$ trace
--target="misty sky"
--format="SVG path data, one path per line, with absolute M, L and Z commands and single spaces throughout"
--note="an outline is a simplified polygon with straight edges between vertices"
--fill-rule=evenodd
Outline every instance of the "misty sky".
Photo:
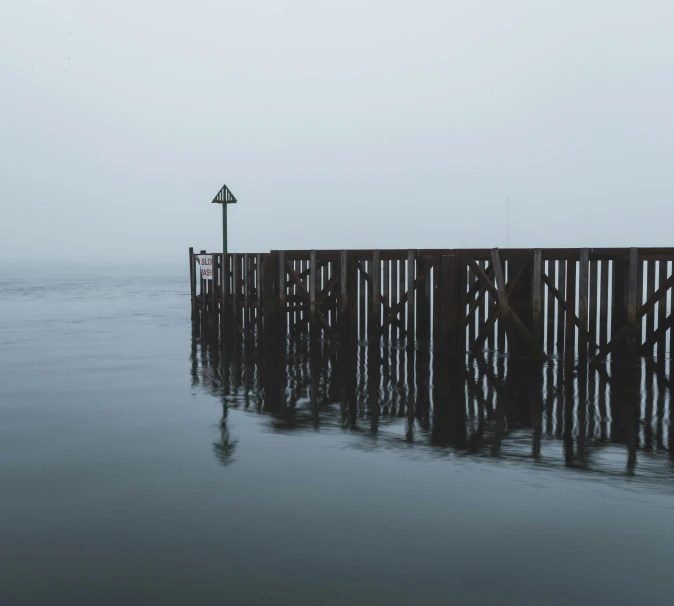
M 506 198 L 511 197 L 511 246 L 674 246 L 674 1 L 635 1 L 349 1 L 58 1 L 16 0 L 4 3 L 0 23 L 0 261 L 44 258 L 66 264 L 90 254 L 114 262 L 141 258 L 184 263 L 189 246 L 221 251 L 220 207 L 209 202 L 225 182 L 241 202 L 230 208 L 230 251 L 312 248 L 502 247 L 506 245 Z

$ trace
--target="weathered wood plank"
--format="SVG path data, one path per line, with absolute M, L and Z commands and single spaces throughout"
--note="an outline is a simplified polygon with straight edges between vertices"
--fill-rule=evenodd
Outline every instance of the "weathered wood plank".
M 317 250 L 311 250 L 310 253 L 309 267 L 310 271 L 309 280 L 309 297 L 310 313 L 309 317 L 311 330 L 313 339 L 316 335 L 317 321 L 317 297 L 318 283 Z
M 243 294 L 244 302 L 243 317 L 244 327 L 248 330 L 250 323 L 250 307 L 249 309 L 250 293 L 249 289 L 250 281 L 250 258 L 248 253 L 244 253 L 243 258 L 243 270 L 242 274 L 243 278 Z
M 588 338 L 589 334 L 588 319 L 588 310 L 589 306 L 588 299 L 589 274 L 590 270 L 589 259 L 589 249 L 583 248 L 580 253 L 578 289 L 579 294 L 578 301 L 578 317 L 579 321 L 578 328 L 578 348 L 580 361 L 584 363 L 587 359 L 588 353 Z
M 544 345 L 543 340 L 543 312 L 542 307 L 543 303 L 542 292 L 542 278 L 543 268 L 542 253 L 541 249 L 535 249 L 533 254 L 532 285 L 532 335 L 535 342 L 542 349 Z
M 190 283 L 191 309 L 191 319 L 193 322 L 195 318 L 196 298 L 196 271 L 195 264 L 193 247 L 189 247 L 189 252 Z
M 391 303 L 390 298 L 390 269 L 391 261 L 387 259 L 383 259 L 383 282 L 382 299 L 386 307 L 390 307 Z M 383 333 L 384 341 L 388 343 L 390 331 L 388 327 Z
M 356 263 L 356 259 L 352 252 L 348 252 L 348 257 L 347 278 L 348 282 L 347 291 L 347 298 L 349 306 L 348 325 L 348 338 L 351 343 L 356 343 L 358 339 L 359 300 L 358 295 L 359 271 Z
M 576 325 L 574 321 L 574 316 L 576 316 L 576 284 L 577 264 L 575 259 L 571 260 L 567 260 L 567 294 L 566 299 L 567 307 L 567 311 L 565 319 L 565 326 L 566 330 L 565 335 L 564 356 L 566 360 L 573 360 L 575 356 L 575 347 Z M 586 336 L 587 334 L 587 328 L 585 327 Z
M 399 265 L 398 296 L 399 301 L 402 301 L 406 291 L 406 259 L 399 259 Z M 408 329 L 406 321 L 406 317 L 404 313 L 401 313 L 399 320 L 403 332 L 407 334 Z M 400 337 L 402 338 L 403 334 L 401 332 Z
M 370 341 L 374 341 L 379 338 L 381 325 L 381 262 L 379 250 L 372 250 L 371 273 L 371 279 L 370 316 L 368 326 L 368 337 Z
M 427 342 L 430 336 L 431 330 L 431 302 L 430 297 L 431 265 L 430 259 L 421 257 L 417 257 L 416 261 L 417 265 L 416 310 L 416 333 L 417 339 Z
M 609 304 L 609 283 L 611 275 L 611 269 L 609 261 L 602 259 L 600 268 L 601 272 L 600 281 L 599 319 L 599 337 L 597 342 L 602 346 L 608 343 L 609 327 L 609 320 L 608 316 Z
M 416 275 L 416 251 L 412 249 L 408 251 L 407 266 L 407 341 L 408 349 L 413 349 L 415 342 L 415 307 Z
M 260 254 L 256 254 L 256 308 L 257 322 L 258 326 L 262 327 L 263 319 L 262 312 L 263 314 L 262 302 L 263 279 L 264 275 L 263 256 Z
M 207 285 L 208 281 L 200 277 L 200 289 L 202 308 L 202 321 L 206 321 L 206 314 L 208 301 L 207 298 Z M 199 255 L 206 255 L 206 250 L 201 250 Z
M 658 261 L 658 290 L 660 290 L 667 281 L 667 261 Z M 663 296 L 658 302 L 657 316 L 658 318 L 658 327 L 664 324 L 666 317 L 666 310 L 667 298 Z M 664 361 L 666 354 L 666 333 L 662 333 L 658 341 L 657 357 L 659 361 Z M 670 352 L 670 356 L 674 359 L 674 351 Z M 672 303 L 674 308 L 674 295 Z M 674 279 L 674 271 L 672 276 Z
M 631 248 L 630 251 L 628 290 L 628 304 L 627 309 L 628 323 L 630 327 L 628 338 L 628 343 L 634 345 L 641 343 L 641 333 L 637 334 L 638 329 L 637 324 L 637 313 L 641 295 L 639 291 L 639 284 L 640 262 L 638 248 Z
M 278 251 L 278 271 L 279 293 L 279 331 L 283 338 L 286 338 L 288 330 L 288 312 L 286 308 L 287 287 L 286 286 L 287 264 L 285 251 Z
M 390 304 L 392 310 L 397 303 L 399 295 L 398 274 L 398 261 L 395 260 L 390 261 L 391 283 L 391 291 Z M 395 342 L 397 338 L 401 338 L 403 334 L 397 335 L 397 325 L 391 324 L 390 328 L 391 338 L 391 342 Z
M 656 272 L 655 261 L 646 261 L 646 301 L 650 300 L 655 291 L 655 284 Z M 645 315 L 646 319 L 646 323 L 645 340 L 648 341 L 654 332 L 655 326 L 655 310 L 653 309 L 648 311 Z
M 565 321 L 568 305 L 563 308 L 558 304 L 557 330 L 556 343 L 558 352 L 563 352 L 564 348 L 566 331 L 566 325 Z M 564 301 L 566 304 L 566 268 L 567 260 L 560 260 L 558 264 L 558 281 L 557 290 L 560 296 L 559 301 Z
M 548 295 L 547 316 L 546 353 L 553 353 L 555 349 L 555 320 L 556 316 L 555 309 L 555 297 Z M 548 288 L 551 284 L 554 286 L 556 282 L 556 260 L 547 260 L 548 267 L 547 274 L 549 277 Z
M 460 257 L 456 255 L 443 255 L 440 259 L 439 284 L 440 294 L 439 292 L 441 327 L 441 342 L 447 347 L 449 352 L 455 354 L 465 351 L 465 333 L 463 328 L 464 312 L 464 299 L 461 287 L 465 278 L 465 273 L 462 269 L 463 263 Z
M 365 267 L 361 261 L 359 269 L 360 284 L 359 285 L 360 292 L 359 293 L 359 335 L 362 340 L 366 335 L 366 315 L 367 303 L 366 282 L 365 277 L 366 265 Z
M 588 310 L 589 316 L 589 325 L 588 329 L 590 337 L 595 343 L 598 339 L 597 328 L 598 294 L 598 260 L 589 261 L 589 306 Z

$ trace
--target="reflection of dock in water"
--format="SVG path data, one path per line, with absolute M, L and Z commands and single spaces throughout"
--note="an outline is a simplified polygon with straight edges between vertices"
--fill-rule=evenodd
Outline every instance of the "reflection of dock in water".
M 331 344 L 328 340 L 288 339 L 285 349 L 265 349 L 255 333 L 234 332 L 222 338 L 217 331 L 195 323 L 192 344 L 192 381 L 223 401 L 222 439 L 213 446 L 220 461 L 227 464 L 234 448 L 227 429 L 228 410 L 231 406 L 268 415 L 273 431 L 293 431 L 331 427 L 363 438 L 354 442 L 357 448 L 392 448 L 424 445 L 440 447 L 432 452 L 499 457 L 513 461 L 531 460 L 540 465 L 567 466 L 604 474 L 638 471 L 638 477 L 674 477 L 674 457 L 671 379 L 663 362 L 640 358 L 635 362 L 613 360 L 601 365 L 577 366 L 563 360 L 540 361 L 488 352 L 454 355 L 435 353 L 428 347 L 406 348 L 393 342 L 377 346 Z

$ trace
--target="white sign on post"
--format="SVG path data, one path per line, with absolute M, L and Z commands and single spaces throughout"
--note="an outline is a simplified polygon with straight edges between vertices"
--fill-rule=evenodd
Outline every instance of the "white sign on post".
M 198 266 L 199 264 L 201 278 L 205 280 L 212 280 L 212 275 L 213 259 L 212 255 L 195 255 Z

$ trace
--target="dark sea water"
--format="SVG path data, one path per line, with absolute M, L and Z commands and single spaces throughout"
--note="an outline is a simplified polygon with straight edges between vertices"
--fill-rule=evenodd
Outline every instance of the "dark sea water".
M 671 453 L 670 395 L 644 385 L 637 425 L 624 433 L 595 391 L 586 413 L 566 416 L 558 396 L 542 407 L 540 453 L 533 455 L 537 424 L 473 404 L 465 411 L 465 426 L 459 438 L 415 370 L 412 390 L 405 373 L 389 369 L 373 389 L 363 374 L 365 347 L 356 352 L 354 401 L 343 403 L 342 374 L 322 349 L 311 361 L 306 344 L 292 344 L 280 373 L 248 343 L 227 343 L 224 352 L 191 329 L 188 280 L 185 276 L 120 277 L 111 272 L 105 277 L 0 278 L 0 605 L 228 604 L 458 604 L 674 604 L 674 470 Z M 269 391 L 286 394 L 275 403 Z

